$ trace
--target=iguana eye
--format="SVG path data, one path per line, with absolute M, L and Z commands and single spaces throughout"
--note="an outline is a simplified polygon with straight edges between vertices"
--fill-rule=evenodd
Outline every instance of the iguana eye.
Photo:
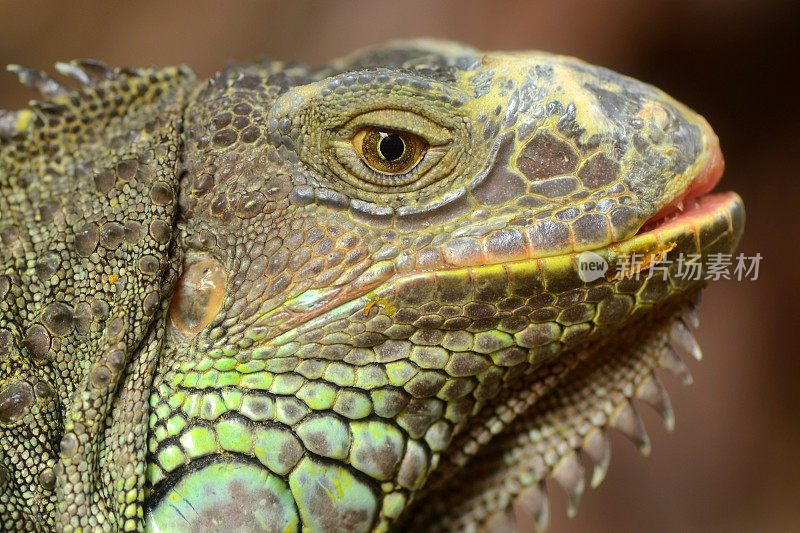
M 417 135 L 406 132 L 373 127 L 367 127 L 358 131 L 352 138 L 353 148 L 365 164 L 378 173 L 389 175 L 404 174 L 414 168 L 424 156 L 428 148 L 428 144 Z
M 321 142 L 322 161 L 312 160 L 323 173 L 333 172 L 340 179 L 360 191 L 395 194 L 420 189 L 449 175 L 458 160 L 458 149 L 463 145 L 455 141 L 452 131 L 421 114 L 397 109 L 378 109 L 355 115 L 345 122 L 325 130 Z

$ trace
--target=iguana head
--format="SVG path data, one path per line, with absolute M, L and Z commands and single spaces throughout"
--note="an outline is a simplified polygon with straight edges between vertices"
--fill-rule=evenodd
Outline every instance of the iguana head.
M 572 513 L 584 489 L 584 457 L 592 461 L 596 485 L 608 466 L 607 426 L 621 429 L 646 452 L 649 442 L 631 402 L 636 397 L 652 404 L 671 426 L 673 413 L 653 371 L 663 366 L 689 380 L 669 342 L 700 354 L 680 315 L 688 312 L 713 255 L 731 253 L 743 230 L 743 204 L 734 193 L 709 195 L 724 168 L 717 138 L 703 118 L 652 86 L 570 58 L 542 53 L 483 53 L 458 44 L 424 41 L 391 43 L 318 68 L 275 62 L 230 67 L 199 84 L 188 69 L 116 70 L 86 60 L 58 66 L 86 86 L 77 93 L 36 71 L 14 68 L 49 100 L 28 111 L 0 113 L 0 174 L 4 193 L 0 221 L 4 272 L 0 274 L 0 433 L 17 455 L 0 455 L 0 487 L 12 502 L 0 499 L 0 516 L 7 527 L 151 529 L 155 530 L 384 531 L 404 522 L 410 530 L 449 531 L 498 527 L 513 506 L 547 524 L 545 480 L 552 477 L 567 490 Z M 40 467 L 18 466 L 18 458 L 38 454 Z
M 152 404 L 149 479 L 152 486 L 150 524 L 168 525 L 211 520 L 220 524 L 243 513 L 281 530 L 302 525 L 313 530 L 387 528 L 416 499 L 418 517 L 446 529 L 481 523 L 508 506 L 489 504 L 475 510 L 470 491 L 438 509 L 419 492 L 441 495 L 470 462 L 502 455 L 521 426 L 539 412 L 538 403 L 572 385 L 569 375 L 605 359 L 589 354 L 613 332 L 663 322 L 702 282 L 681 280 L 673 267 L 666 277 L 613 277 L 614 269 L 625 254 L 659 254 L 730 252 L 741 232 L 743 209 L 736 194 L 705 196 L 721 176 L 723 165 L 717 138 L 704 119 L 654 87 L 571 58 L 541 53 L 483 53 L 450 44 L 418 42 L 380 47 L 315 72 L 279 64 L 232 67 L 212 79 L 187 106 L 181 173 L 181 236 L 186 250 L 184 273 L 171 307 L 169 345 L 161 359 Z M 623 405 L 617 400 L 603 416 L 602 404 L 589 406 L 602 417 L 578 431 L 563 429 L 568 446 L 537 454 L 545 464 L 509 497 L 542 480 L 571 452 L 582 447 Z M 609 264 L 608 274 L 586 283 L 580 275 L 578 253 L 590 249 Z M 665 343 L 643 349 L 656 360 Z M 633 377 L 608 387 L 640 385 Z M 507 466 L 509 480 L 522 474 Z M 562 402 L 579 404 L 565 391 Z

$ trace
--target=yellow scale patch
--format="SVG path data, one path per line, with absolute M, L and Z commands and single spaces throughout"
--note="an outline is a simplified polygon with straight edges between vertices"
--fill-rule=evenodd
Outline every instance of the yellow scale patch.
M 382 307 L 387 315 L 392 316 L 398 310 L 393 302 L 386 298 L 381 298 L 376 295 L 375 292 L 371 292 L 366 296 L 369 300 L 364 309 L 364 316 L 367 317 L 370 311 L 374 306 L 378 305 Z
M 638 261 L 632 264 L 629 268 L 620 270 L 606 278 L 610 281 L 618 280 L 625 277 L 631 277 L 645 270 L 649 270 L 654 265 L 663 260 L 667 253 L 674 249 L 678 245 L 674 241 L 673 243 L 659 247 L 647 253 Z

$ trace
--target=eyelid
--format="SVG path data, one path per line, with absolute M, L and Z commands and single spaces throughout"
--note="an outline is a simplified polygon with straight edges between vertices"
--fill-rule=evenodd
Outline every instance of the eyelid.
M 394 109 L 385 109 L 363 113 L 353 118 L 342 126 L 342 131 L 348 136 L 352 136 L 361 129 L 371 127 L 405 132 L 416 135 L 421 138 L 430 146 L 440 146 L 448 144 L 452 141 L 452 136 L 447 129 L 416 113 Z

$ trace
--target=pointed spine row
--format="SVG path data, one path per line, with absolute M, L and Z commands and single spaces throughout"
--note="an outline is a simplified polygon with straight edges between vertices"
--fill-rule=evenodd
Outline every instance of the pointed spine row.
M 654 372 L 649 372 L 628 398 L 619 405 L 607 419 L 598 418 L 596 427 L 588 432 L 579 446 L 566 452 L 549 472 L 536 481 L 517 491 L 511 508 L 487 518 L 486 527 L 502 520 L 496 515 L 504 515 L 503 523 L 514 523 L 514 517 L 522 515 L 531 518 L 538 531 L 544 531 L 549 527 L 550 507 L 545 479 L 551 478 L 565 490 L 568 499 L 567 516 L 575 516 L 586 487 L 585 457 L 594 465 L 589 484 L 592 488 L 598 487 L 606 476 L 610 463 L 611 451 L 607 428 L 611 427 L 619 431 L 635 444 L 642 455 L 648 455 L 651 449 L 649 437 L 633 400 L 640 400 L 649 405 L 660 415 L 668 432 L 674 429 L 675 417 L 665 388 Z M 702 356 L 699 346 L 686 324 L 697 327 L 698 323 L 696 308 L 690 304 L 682 312 L 681 316 L 672 321 L 668 330 L 669 343 L 665 344 L 658 358 L 658 364 L 673 374 L 684 384 L 691 384 L 691 375 L 672 344 L 700 360 Z M 504 528 L 506 532 L 514 528 Z
M 136 69 L 113 69 L 98 61 L 86 59 L 55 63 L 55 68 L 61 75 L 75 80 L 82 86 L 76 90 L 49 75 L 45 72 L 14 64 L 7 65 L 7 70 L 17 75 L 20 83 L 36 91 L 42 99 L 29 101 L 30 108 L 41 115 L 42 120 L 47 121 L 47 117 L 58 117 L 68 110 L 70 106 L 78 106 L 86 91 L 98 94 L 102 92 L 102 83 L 125 76 L 130 77 L 141 76 L 143 71 Z M 0 137 L 7 138 L 19 133 L 17 123 L 9 124 L 12 112 L 0 110 L 7 117 L 5 121 L 0 120 Z

